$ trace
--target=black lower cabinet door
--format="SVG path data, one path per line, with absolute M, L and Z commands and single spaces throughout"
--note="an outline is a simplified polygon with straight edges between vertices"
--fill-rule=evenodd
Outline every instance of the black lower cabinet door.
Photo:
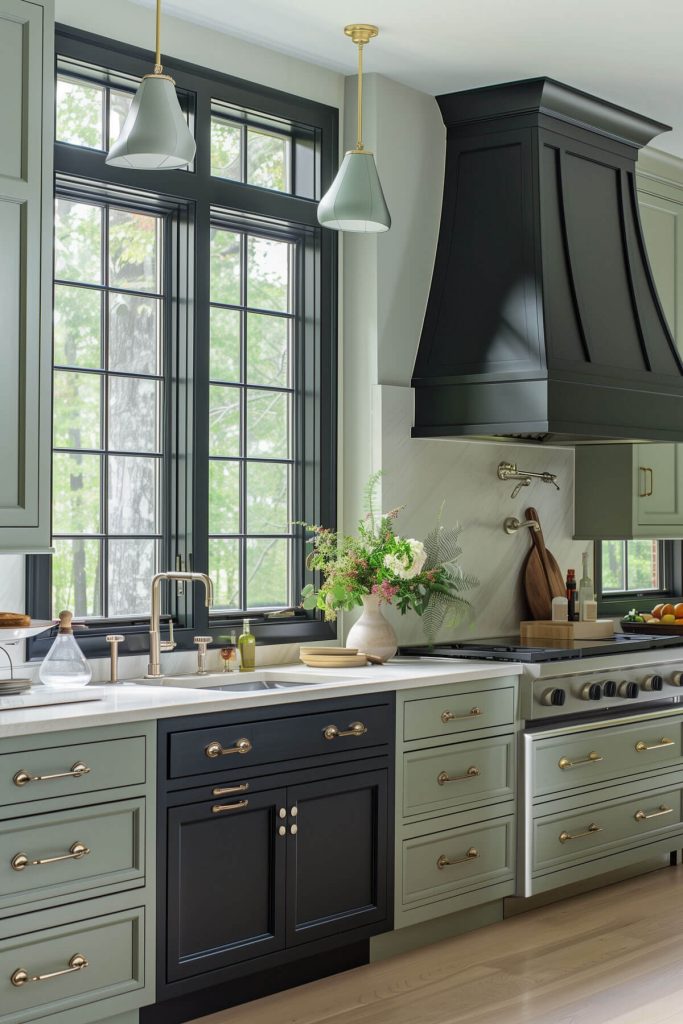
M 374 924 L 382 931 L 381 923 L 388 917 L 388 772 L 377 770 L 287 788 L 289 823 L 287 842 L 287 945 L 292 946 Z
M 279 811 L 286 807 L 286 791 L 282 789 L 249 795 L 242 800 L 228 797 L 210 802 L 169 808 L 168 815 L 167 981 L 172 982 L 215 970 L 282 949 L 285 944 L 285 906 L 286 836 L 279 833 L 284 823 Z

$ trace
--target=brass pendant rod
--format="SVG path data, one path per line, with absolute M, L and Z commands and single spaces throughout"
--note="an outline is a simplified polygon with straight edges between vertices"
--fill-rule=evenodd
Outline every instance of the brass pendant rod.
M 363 50 L 364 42 L 358 41 L 358 85 L 357 94 L 358 98 L 357 121 L 357 136 L 356 151 L 363 151 L 362 130 L 362 96 L 363 56 Z
M 161 29 L 161 0 L 156 0 L 156 60 L 154 73 L 159 75 L 163 72 L 163 68 L 161 62 L 160 33 Z

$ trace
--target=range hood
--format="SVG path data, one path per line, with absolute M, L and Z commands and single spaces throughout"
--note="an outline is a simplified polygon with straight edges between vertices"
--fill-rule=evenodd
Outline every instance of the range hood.
M 442 96 L 437 98 L 447 130 L 445 187 L 434 273 L 412 382 L 416 399 L 414 437 L 469 436 L 555 444 L 620 441 L 683 441 L 683 365 L 665 319 L 651 272 L 639 219 L 635 169 L 638 150 L 668 127 L 545 77 Z

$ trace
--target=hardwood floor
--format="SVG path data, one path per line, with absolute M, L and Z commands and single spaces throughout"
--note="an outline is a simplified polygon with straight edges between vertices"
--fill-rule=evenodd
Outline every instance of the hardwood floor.
M 494 1024 L 683 1024 L 683 867 L 666 869 L 555 904 L 425 948 L 203 1018 L 192 1024 Z

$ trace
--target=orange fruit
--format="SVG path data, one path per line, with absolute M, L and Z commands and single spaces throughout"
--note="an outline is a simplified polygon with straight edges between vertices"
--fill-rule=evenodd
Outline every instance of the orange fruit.
M 663 614 L 660 620 L 661 624 L 673 624 L 676 620 L 674 614 Z
M 679 618 L 683 618 L 683 602 L 677 603 L 674 607 L 674 613 L 677 619 Z
M 663 620 L 665 616 L 673 616 L 675 619 L 675 610 L 673 604 L 665 604 L 662 608 L 660 616 Z
M 675 624 L 679 625 L 683 625 L 683 617 L 679 617 L 675 619 Z
M 652 615 L 656 618 L 661 618 L 662 612 L 663 607 L 664 609 L 664 604 L 657 604 L 652 610 Z

